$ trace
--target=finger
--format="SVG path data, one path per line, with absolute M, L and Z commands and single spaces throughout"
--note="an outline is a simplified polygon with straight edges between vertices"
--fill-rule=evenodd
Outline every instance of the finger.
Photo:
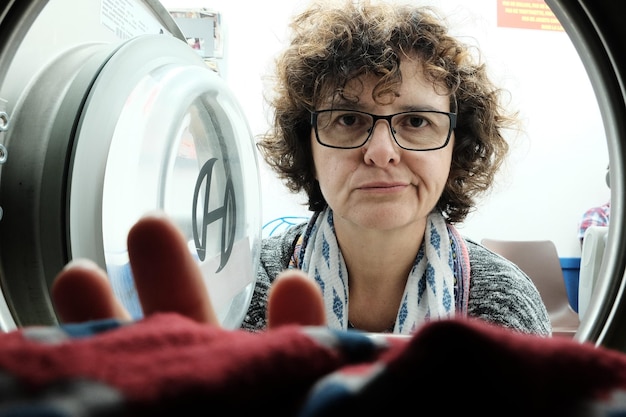
M 111 318 L 116 318 L 122 320 L 130 320 L 130 315 L 117 299 L 113 292 L 105 272 L 92 261 L 80 259 L 72 261 L 55 277 L 50 290 L 53 303 L 59 319 L 65 323 L 72 323 Z
M 177 226 L 161 213 L 154 213 L 143 217 L 129 230 L 127 243 L 133 276 L 140 301 L 145 315 L 160 312 L 176 312 L 200 322 L 215 324 L 220 324 L 214 311 L 199 267 L 189 251 L 186 240 Z
M 278 275 L 271 288 L 268 297 L 268 328 L 274 328 L 282 325 L 291 324 L 308 325 L 317 326 L 326 324 L 325 312 L 322 295 L 319 286 L 304 273 L 299 270 L 287 270 Z

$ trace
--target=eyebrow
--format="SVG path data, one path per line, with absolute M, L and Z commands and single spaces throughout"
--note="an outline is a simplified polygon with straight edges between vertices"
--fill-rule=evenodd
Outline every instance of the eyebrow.
M 445 111 L 441 109 L 429 104 L 426 105 L 407 105 L 401 106 L 400 110 L 403 111 Z
M 359 105 L 359 103 L 355 103 L 348 101 L 338 100 L 331 103 L 326 103 L 324 108 L 333 109 L 342 109 L 359 111 L 370 112 L 367 106 Z M 397 112 L 422 111 L 452 111 L 450 110 L 443 110 L 434 106 L 426 104 L 406 104 L 401 106 L 400 106 Z

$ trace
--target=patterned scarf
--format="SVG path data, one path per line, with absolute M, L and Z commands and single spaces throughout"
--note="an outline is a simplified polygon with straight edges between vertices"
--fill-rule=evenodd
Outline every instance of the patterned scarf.
M 454 227 L 446 222 L 441 213 L 433 211 L 427 218 L 427 225 L 424 238 L 407 281 L 401 304 L 395 322 L 393 333 L 400 334 L 411 334 L 422 324 L 433 319 L 451 318 L 456 314 L 467 315 L 470 273 L 469 258 L 465 242 Z M 290 267 L 299 268 L 314 278 L 321 288 L 326 308 L 326 315 L 329 328 L 346 329 L 348 325 L 348 273 L 342 254 L 339 249 L 335 233 L 332 210 L 328 209 L 315 213 L 296 245 Z

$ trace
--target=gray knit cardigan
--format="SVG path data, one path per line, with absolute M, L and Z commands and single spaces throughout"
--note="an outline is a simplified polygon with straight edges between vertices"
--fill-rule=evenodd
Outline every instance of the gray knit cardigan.
M 551 335 L 551 325 L 548 314 L 538 291 L 528 276 L 513 263 L 471 240 L 465 239 L 469 254 L 471 268 L 468 312 L 468 316 L 481 319 L 526 333 L 545 335 Z M 295 242 L 306 227 L 306 222 L 286 230 L 280 234 L 262 239 L 260 261 L 256 279 L 256 284 L 250 306 L 242 324 L 242 328 L 253 331 L 266 329 L 266 312 L 269 288 L 272 282 L 279 273 L 287 268 L 294 250 Z

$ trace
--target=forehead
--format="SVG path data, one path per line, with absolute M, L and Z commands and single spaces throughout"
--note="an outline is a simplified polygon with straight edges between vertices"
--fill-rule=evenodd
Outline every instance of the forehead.
M 381 87 L 382 77 L 374 74 L 368 74 L 360 76 L 351 80 L 327 102 L 347 104 L 361 108 L 368 108 L 387 105 L 416 106 L 422 106 L 449 111 L 449 96 L 445 88 L 428 80 L 424 74 L 423 67 L 419 61 L 414 59 L 404 58 L 400 64 L 401 79 L 395 83 L 389 84 L 388 88 Z

